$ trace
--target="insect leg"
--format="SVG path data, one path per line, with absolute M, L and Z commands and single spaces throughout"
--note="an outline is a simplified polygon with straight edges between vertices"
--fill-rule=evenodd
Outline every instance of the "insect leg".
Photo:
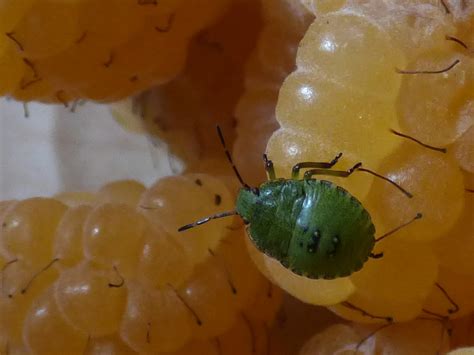
M 422 218 L 422 213 L 417 213 L 415 217 L 414 217 L 410 220 L 398 226 L 390 231 L 375 239 L 375 241 L 376 243 L 382 240 L 398 231 L 403 228 L 407 226 L 416 220 Z
M 383 252 L 379 253 L 370 253 L 369 256 L 370 258 L 377 259 L 382 258 L 384 254 Z
M 332 167 L 336 164 L 341 157 L 343 153 L 339 153 L 331 162 L 300 162 L 293 166 L 292 171 L 292 179 L 299 179 L 299 173 L 300 169 L 309 168 L 330 169 Z
M 268 158 L 266 154 L 263 154 L 263 158 L 265 166 L 265 169 L 268 175 L 269 180 L 275 180 L 276 178 L 276 176 L 274 166 L 272 161 L 268 159 Z
M 351 168 L 346 171 L 334 170 L 329 170 L 322 168 L 317 169 L 313 169 L 306 171 L 304 175 L 304 179 L 308 179 L 312 178 L 313 175 L 328 175 L 342 177 L 347 177 L 351 175 L 351 174 L 362 166 L 362 162 L 360 162 L 356 164 Z
M 379 174 L 371 170 L 362 167 L 362 163 L 360 161 L 351 168 L 346 171 L 342 171 L 319 169 L 315 169 L 309 170 L 305 173 L 304 178 L 309 179 L 314 175 L 328 175 L 342 177 L 346 177 L 350 176 L 353 172 L 358 171 L 365 172 L 370 174 L 391 184 L 403 193 L 410 198 L 414 196 L 398 184 L 390 179 Z

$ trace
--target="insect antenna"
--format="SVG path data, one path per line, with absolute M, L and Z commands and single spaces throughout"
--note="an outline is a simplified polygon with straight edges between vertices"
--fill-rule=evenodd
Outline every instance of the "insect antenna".
M 403 228 L 409 225 L 416 220 L 422 218 L 422 213 L 417 213 L 415 217 L 410 220 L 411 221 L 406 222 L 390 231 L 379 237 L 375 239 L 375 242 L 378 242 L 393 234 Z
M 234 163 L 230 153 L 228 149 L 227 148 L 222 132 L 220 126 L 217 126 L 217 132 L 220 139 L 222 145 L 225 151 L 226 156 L 232 167 L 238 179 L 242 186 L 250 190 L 250 186 L 244 182 Z
M 420 145 L 429 149 L 444 153 L 448 152 L 446 148 L 432 146 L 424 143 L 419 140 L 415 138 L 397 131 L 390 129 L 390 132 L 396 135 L 410 140 L 419 144 Z
M 229 216 L 236 215 L 238 211 L 233 210 L 233 211 L 222 212 L 211 216 L 206 217 L 193 223 L 189 224 L 183 226 L 178 229 L 178 233 L 189 229 L 206 223 L 210 221 L 210 220 L 217 219 Z

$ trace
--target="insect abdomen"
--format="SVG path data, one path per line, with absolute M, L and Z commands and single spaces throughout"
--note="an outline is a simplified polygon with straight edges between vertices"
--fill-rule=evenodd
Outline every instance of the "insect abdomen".
M 374 237 L 375 229 L 370 216 L 361 203 L 345 190 L 327 181 L 315 180 L 308 180 L 305 184 L 305 202 L 293 231 L 288 251 L 288 266 L 296 273 L 312 278 L 322 278 L 329 279 L 347 276 L 360 269 L 367 259 L 374 246 L 375 241 Z
M 346 276 L 360 269 L 368 257 L 373 247 L 375 229 L 367 212 L 360 203 L 345 190 L 327 181 L 311 179 L 307 180 L 278 180 L 261 185 L 260 196 L 255 199 L 252 209 L 245 218 L 250 222 L 249 235 L 261 251 L 276 259 L 296 273 L 312 278 L 332 278 Z

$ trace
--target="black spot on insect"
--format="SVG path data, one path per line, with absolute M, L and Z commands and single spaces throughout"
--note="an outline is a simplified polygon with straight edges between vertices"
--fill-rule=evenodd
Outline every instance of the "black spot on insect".
M 202 181 L 200 179 L 196 179 L 195 182 L 196 185 L 201 186 L 203 185 Z
M 319 230 L 316 230 L 311 237 L 311 239 L 310 243 L 308 243 L 307 247 L 307 251 L 310 253 L 315 253 L 318 249 L 321 236 Z
M 139 79 L 137 75 L 133 75 L 133 76 L 129 78 L 130 83 L 131 82 L 135 82 L 139 80 L 137 79 Z
M 7 223 L 5 222 L 3 223 L 2 224 L 2 228 L 6 228 L 7 227 Z
M 222 201 L 222 197 L 218 194 L 215 194 L 214 199 L 214 203 L 217 207 L 218 206 L 220 205 Z

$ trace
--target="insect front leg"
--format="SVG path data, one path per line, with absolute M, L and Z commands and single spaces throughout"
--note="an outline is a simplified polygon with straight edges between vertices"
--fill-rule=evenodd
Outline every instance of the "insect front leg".
M 274 166 L 272 161 L 268 159 L 267 155 L 265 154 L 263 154 L 263 158 L 265 166 L 265 170 L 266 170 L 269 180 L 275 180 L 276 178 L 276 176 Z
M 319 169 L 313 169 L 306 171 L 304 175 L 304 179 L 310 179 L 315 175 L 327 175 L 341 177 L 349 177 L 351 174 L 362 166 L 362 162 L 360 162 L 356 164 L 351 168 L 346 171 L 334 170 L 330 170 L 318 168 Z
M 339 153 L 332 161 L 328 162 L 300 162 L 293 166 L 292 171 L 292 179 L 299 179 L 299 172 L 301 169 L 308 168 L 329 169 L 335 165 L 341 157 L 343 153 Z

